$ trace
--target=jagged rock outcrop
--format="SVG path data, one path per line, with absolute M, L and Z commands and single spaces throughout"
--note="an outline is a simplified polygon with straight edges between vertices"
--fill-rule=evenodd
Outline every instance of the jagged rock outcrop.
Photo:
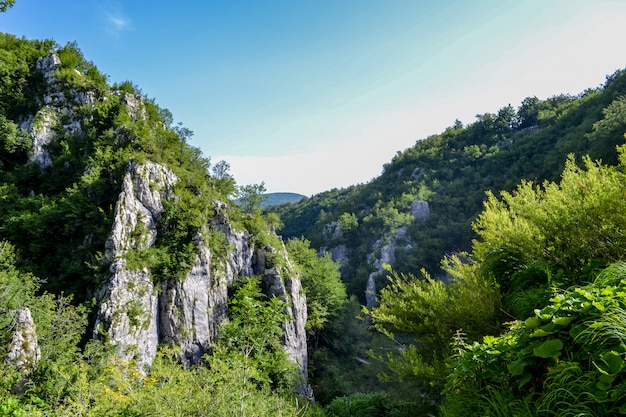
M 7 364 L 15 367 L 23 373 L 28 373 L 33 370 L 39 361 L 41 355 L 34 323 L 29 309 L 25 308 L 16 311 L 16 321 L 13 334 L 9 342 L 9 349 L 5 360 Z
M 43 105 L 37 113 L 28 117 L 20 123 L 19 128 L 29 132 L 33 145 L 30 160 L 38 163 L 43 168 L 49 167 L 52 163 L 52 158 L 47 148 L 60 132 L 77 136 L 82 135 L 82 125 L 85 121 L 83 113 L 74 110 L 82 106 L 93 106 L 96 100 L 93 91 L 64 91 L 63 87 L 57 80 L 57 72 L 62 65 L 58 55 L 52 54 L 37 60 L 35 67 L 43 76 L 47 83 L 47 91 L 42 98 Z
M 238 276 L 247 276 L 252 274 L 252 251 L 248 243 L 249 233 L 235 231 L 226 223 L 224 216 L 218 216 L 213 224 L 225 232 L 231 250 L 226 258 L 221 260 L 212 259 L 211 251 L 202 241 L 198 241 L 199 252 L 192 268 L 183 281 L 170 281 L 163 284 L 162 295 L 160 299 L 161 311 L 160 325 L 162 341 L 180 346 L 181 350 L 181 360 L 186 364 L 198 363 L 209 348 L 217 339 L 219 329 L 227 318 L 228 289 Z
M 156 223 L 163 209 L 163 200 L 169 197 L 177 178 L 171 171 L 162 166 L 148 162 L 144 164 L 131 164 L 124 178 L 121 191 L 115 210 L 112 232 L 107 242 L 105 258 L 111 260 L 109 282 L 101 290 L 98 296 L 100 304 L 94 331 L 97 336 L 103 336 L 118 348 L 117 355 L 124 360 L 136 359 L 139 369 L 144 370 L 152 363 L 159 343 L 158 312 L 158 295 L 148 268 L 134 269 L 129 266 L 125 257 L 130 250 L 146 250 L 154 244 L 157 234 Z
M 414 218 L 424 220 L 428 218 L 430 214 L 430 210 L 428 202 L 423 200 L 417 200 L 413 201 L 410 208 L 410 212 Z
M 348 264 L 350 251 L 345 244 L 340 244 L 340 245 L 329 248 L 324 247 L 320 249 L 320 256 L 323 256 L 325 252 L 330 253 L 332 260 L 338 263 L 341 268 Z
M 394 265 L 396 258 L 395 253 L 397 245 L 404 243 L 405 247 L 412 247 L 413 244 L 407 240 L 407 226 L 401 226 L 395 233 L 376 240 L 372 246 L 372 250 L 368 260 L 375 270 L 369 274 L 365 294 L 367 309 L 372 308 L 376 302 L 376 285 L 375 281 L 376 277 L 384 273 L 384 264 Z M 428 202 L 421 200 L 414 200 L 410 207 L 410 212 L 413 217 L 418 220 L 425 220 L 429 217 L 430 213 Z
M 287 305 L 286 312 L 289 320 L 283 324 L 283 346 L 292 361 L 298 364 L 300 376 L 303 382 L 298 388 L 298 392 L 306 398 L 313 398 L 312 388 L 306 384 L 308 371 L 307 366 L 307 341 L 305 329 L 307 317 L 307 310 L 306 299 L 302 294 L 301 283 L 294 268 L 289 261 L 283 246 L 280 253 L 285 265 L 283 270 L 267 262 L 266 254 L 274 252 L 276 248 L 266 247 L 257 249 L 253 261 L 254 273 L 262 277 L 265 293 L 271 296 L 278 297 Z
M 301 375 L 306 378 L 307 368 L 306 336 L 303 329 L 306 318 L 306 303 L 301 291 L 299 278 L 292 268 L 273 269 L 271 262 L 258 262 L 268 248 L 256 248 L 248 232 L 236 230 L 228 220 L 229 207 L 216 200 L 212 219 L 195 238 L 196 255 L 193 264 L 183 278 L 160 277 L 157 283 L 144 257 L 157 242 L 161 215 L 166 201 L 177 202 L 174 186 L 180 179 L 166 166 L 150 162 L 131 162 L 124 175 L 114 213 L 111 231 L 106 243 L 103 257 L 106 269 L 101 286 L 95 292 L 98 306 L 92 335 L 115 346 L 117 355 L 120 359 L 134 362 L 140 371 L 147 371 L 155 356 L 159 343 L 168 343 L 179 347 L 181 362 L 188 365 L 200 362 L 202 357 L 216 340 L 220 328 L 227 318 L 228 288 L 238 277 L 257 274 L 263 275 L 267 293 L 286 301 L 289 321 L 285 323 L 283 345 L 292 360 L 297 363 Z M 61 61 L 57 55 L 49 55 L 36 61 L 36 69 L 45 80 L 44 92 L 37 100 L 38 110 L 20 120 L 19 127 L 30 134 L 33 144 L 30 160 L 54 172 L 55 141 L 66 138 L 90 140 L 93 126 L 88 127 L 98 106 L 111 100 L 119 101 L 132 122 L 149 122 L 147 108 L 140 95 L 121 91 L 87 90 L 88 83 L 76 84 L 60 77 Z M 133 131 L 130 125 L 110 126 L 113 140 L 116 144 L 127 143 Z M 204 232 L 219 233 L 225 238 L 228 248 L 212 248 L 204 238 Z M 303 385 L 301 392 L 308 396 L 307 386 Z M 112 185 L 117 179 L 112 176 L 107 179 Z M 76 76 L 81 79 L 82 75 L 76 70 Z
M 306 317 L 306 302 L 301 290 L 299 278 L 289 263 L 283 248 L 282 256 L 285 260 L 286 268 L 277 268 L 267 261 L 266 253 L 275 250 L 270 248 L 254 248 L 248 232 L 234 230 L 228 222 L 226 204 L 215 202 L 215 216 L 207 227 L 225 235 L 229 250 L 225 256 L 214 256 L 212 248 L 198 236 L 195 243 L 198 249 L 194 263 L 184 279 L 169 279 L 155 286 L 149 268 L 133 269 L 125 257 L 129 250 L 146 250 L 156 242 L 157 226 L 165 199 L 175 199 L 172 189 L 177 180 L 176 176 L 166 168 L 155 163 L 130 164 L 115 210 L 114 225 L 107 245 L 105 258 L 110 260 L 110 276 L 98 295 L 100 302 L 94 334 L 107 340 L 117 347 L 117 355 L 126 360 L 135 359 L 140 370 L 146 370 L 154 358 L 159 343 L 169 343 L 180 347 L 180 360 L 187 365 L 200 362 L 202 357 L 216 340 L 219 329 L 227 318 L 228 288 L 238 277 L 257 274 L 262 276 L 266 294 L 281 298 L 287 305 L 286 312 L 290 320 L 284 323 L 283 346 L 291 359 L 298 364 L 299 373 L 306 381 L 307 369 L 307 350 L 305 329 Z M 305 396 L 311 397 L 310 388 L 304 382 L 299 390 Z
M 395 262 L 395 252 L 397 241 L 406 235 L 406 227 L 401 227 L 396 233 L 387 237 L 387 239 L 381 238 L 374 242 L 372 248 L 372 252 L 368 260 L 374 268 L 374 271 L 370 273 L 366 286 L 365 296 L 366 302 L 366 306 L 369 310 L 376 304 L 376 287 L 375 278 L 383 273 L 385 264 L 393 265 Z
M 323 230 L 322 235 L 324 240 L 327 241 L 335 240 L 340 238 L 344 235 L 340 225 L 339 221 L 333 221 L 327 224 L 326 224 Z

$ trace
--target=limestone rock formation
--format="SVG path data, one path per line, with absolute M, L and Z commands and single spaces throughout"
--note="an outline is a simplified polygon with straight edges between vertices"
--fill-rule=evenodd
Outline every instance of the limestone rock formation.
M 413 201 L 410 208 L 410 212 L 414 218 L 419 219 L 426 220 L 430 214 L 430 210 L 428 202 L 423 200 L 417 200 Z
M 226 204 L 215 202 L 215 215 L 207 227 L 216 232 L 223 233 L 230 248 L 226 256 L 214 256 L 212 249 L 199 235 L 196 239 L 197 252 L 194 264 L 183 279 L 168 279 L 155 286 L 149 268 L 133 269 L 124 256 L 131 250 L 147 250 L 156 242 L 158 221 L 166 199 L 177 199 L 172 190 L 177 178 L 171 171 L 160 165 L 148 162 L 144 164 L 131 164 L 125 176 L 115 211 L 114 222 L 107 245 L 105 258 L 110 260 L 109 276 L 98 295 L 100 304 L 93 336 L 102 337 L 117 347 L 117 355 L 124 360 L 135 360 L 140 370 L 146 370 L 154 359 L 158 343 L 170 343 L 180 348 L 180 360 L 187 365 L 198 363 L 217 338 L 219 328 L 227 318 L 228 288 L 238 277 L 257 274 L 262 276 L 266 294 L 280 298 L 287 304 L 286 313 L 290 319 L 284 325 L 283 348 L 297 365 L 301 376 L 306 381 L 307 369 L 307 350 L 305 329 L 306 317 L 306 302 L 301 290 L 299 278 L 287 258 L 283 247 L 280 254 L 288 268 L 278 268 L 267 260 L 266 253 L 273 252 L 272 248 L 255 248 L 248 232 L 235 230 L 228 222 Z M 299 390 L 305 396 L 311 396 L 310 388 L 304 382 Z
M 161 215 L 166 201 L 176 204 L 177 198 L 174 189 L 179 179 L 167 166 L 149 162 L 130 162 L 123 177 L 113 216 L 113 223 L 105 247 L 103 260 L 106 271 L 95 294 L 98 304 L 92 336 L 114 345 L 119 359 L 134 362 L 140 371 L 147 371 L 155 356 L 160 342 L 180 347 L 180 361 L 186 365 L 197 363 L 216 340 L 220 327 L 227 320 L 228 288 L 238 277 L 258 274 L 263 275 L 268 295 L 280 297 L 287 304 L 286 311 L 290 320 L 283 325 L 285 331 L 283 345 L 290 358 L 297 363 L 301 376 L 306 379 L 307 369 L 306 336 L 304 330 L 306 319 L 306 303 L 301 291 L 299 278 L 292 268 L 276 269 L 263 255 L 269 248 L 257 248 L 248 231 L 235 229 L 228 219 L 229 207 L 216 200 L 212 209 L 215 214 L 194 239 L 196 251 L 195 259 L 184 277 L 160 277 L 156 283 L 148 263 L 141 259 L 157 242 Z M 140 94 L 132 94 L 122 91 L 87 90 L 82 83 L 75 87 L 58 76 L 62 61 L 54 54 L 39 59 L 35 66 L 45 82 L 44 92 L 37 100 L 39 107 L 32 115 L 24 115 L 18 126 L 30 134 L 33 145 L 29 158 L 44 170 L 54 171 L 55 142 L 64 139 L 91 140 L 93 111 L 97 106 L 110 100 L 118 100 L 127 113 L 131 122 L 148 122 L 148 110 Z M 16 364 L 31 366 L 38 357 L 35 350 L 27 359 L 18 348 L 19 337 L 27 341 L 25 330 L 16 337 L 15 351 L 11 357 Z M 110 132 L 115 145 L 128 144 L 131 127 L 117 124 Z M 203 236 L 205 232 L 220 233 L 227 243 L 228 250 L 212 248 Z M 111 177 L 107 179 L 112 185 L 119 179 Z M 307 396 L 306 384 L 301 392 Z
M 283 258 L 285 267 L 281 269 L 268 262 L 266 254 L 275 252 L 275 248 L 265 247 L 256 251 L 253 261 L 255 275 L 262 275 L 265 293 L 271 296 L 278 297 L 287 305 L 286 312 L 289 320 L 283 324 L 283 346 L 292 361 L 298 364 L 300 376 L 303 383 L 298 387 L 298 392 L 306 398 L 313 398 L 312 388 L 306 384 L 308 371 L 307 366 L 307 342 L 305 328 L 307 317 L 307 310 L 306 299 L 302 294 L 301 283 L 293 267 L 287 258 L 285 248 L 281 248 L 279 255 Z
M 40 359 L 41 354 L 38 343 L 34 322 L 31 316 L 30 310 L 26 308 L 16 311 L 16 321 L 13 334 L 9 342 L 9 347 L 5 362 L 15 367 L 24 373 L 27 373 L 33 370 Z
M 365 296 L 367 308 L 372 308 L 376 302 L 376 287 L 375 278 L 384 273 L 383 266 L 386 264 L 393 265 L 396 260 L 395 252 L 398 245 L 403 244 L 407 247 L 411 247 L 412 243 L 407 238 L 407 226 L 401 226 L 395 233 L 380 238 L 374 242 L 371 253 L 368 260 L 374 268 L 374 271 L 370 273 L 366 286 Z M 430 213 L 428 202 L 419 199 L 413 201 L 410 207 L 410 212 L 413 217 L 418 220 L 425 220 L 429 217 Z
M 75 110 L 83 106 L 93 106 L 95 99 L 94 93 L 90 91 L 64 91 L 57 79 L 56 75 L 61 65 L 58 55 L 52 54 L 37 60 L 35 67 L 43 76 L 47 83 L 48 88 L 42 99 L 43 105 L 36 114 L 30 116 L 20 123 L 20 128 L 29 132 L 33 143 L 33 150 L 30 160 L 38 163 L 43 168 L 49 167 L 52 163 L 52 159 L 46 147 L 57 137 L 59 131 L 79 137 L 82 133 L 82 124 L 85 120 L 83 114 Z
M 121 192 L 116 206 L 112 231 L 106 246 L 105 258 L 111 260 L 109 282 L 101 290 L 98 296 L 100 304 L 94 331 L 97 336 L 103 336 L 117 347 L 119 357 L 125 360 L 135 359 L 140 369 L 144 369 L 150 365 L 156 353 L 159 340 L 157 292 L 148 268 L 136 269 L 129 268 L 125 256 L 129 250 L 146 250 L 154 244 L 157 234 L 156 223 L 163 209 L 163 200 L 170 195 L 172 186 L 176 183 L 177 177 L 165 167 L 149 162 L 145 164 L 131 164 L 124 178 Z

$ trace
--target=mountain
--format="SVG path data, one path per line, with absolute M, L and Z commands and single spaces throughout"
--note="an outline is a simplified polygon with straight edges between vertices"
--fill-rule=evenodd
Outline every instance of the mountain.
M 458 121 L 443 132 L 417 141 L 413 147 L 400 152 L 385 166 L 381 175 L 368 183 L 328 191 L 294 204 L 266 209 L 281 216 L 283 227 L 278 232 L 286 239 L 303 236 L 320 252 L 329 252 L 342 266 L 342 275 L 350 293 L 357 295 L 362 303 L 366 304 L 366 293 L 373 294 L 385 284 L 383 264 L 393 264 L 395 271 L 413 273 L 423 268 L 436 277 L 446 279 L 439 262 L 448 255 L 469 250 L 474 234 L 471 224 L 483 207 L 486 190 L 497 194 L 501 190 L 513 191 L 523 178 L 540 183 L 546 180 L 558 180 L 568 155 L 573 154 L 579 159 L 586 154 L 610 164 L 617 164 L 616 144 L 624 143 L 623 129 L 626 120 L 618 110 L 621 96 L 626 95 L 626 72 L 620 70 L 607 77 L 605 85 L 574 95 L 561 95 L 542 100 L 529 96 L 516 108 L 509 105 L 493 113 L 478 114 L 475 122 L 465 125 Z
M 262 214 L 258 189 L 239 187 L 222 163 L 214 166 L 187 142 L 191 132 L 172 123 L 174 117 L 129 82 L 110 85 L 94 64 L 86 61 L 75 44 L 60 46 L 51 41 L 31 41 L 0 33 L 0 323 L 0 408 L 10 415 L 204 415 L 208 409 L 216 415 L 322 415 L 318 407 L 300 399 L 312 397 L 310 382 L 325 404 L 356 392 L 384 391 L 398 398 L 411 384 L 376 380 L 382 362 L 364 359 L 371 348 L 387 352 L 405 351 L 383 343 L 371 333 L 368 319 L 357 321 L 362 305 L 374 306 L 389 274 L 386 263 L 398 273 L 416 274 L 422 269 L 444 282 L 449 278 L 440 266 L 442 258 L 471 251 L 476 234 L 471 225 L 484 208 L 485 192 L 515 194 L 522 178 L 537 183 L 558 180 L 571 153 L 579 163 L 583 154 L 615 166 L 619 160 L 614 146 L 623 144 L 626 127 L 626 72 L 616 71 L 603 86 L 574 95 L 559 95 L 545 100 L 529 97 L 516 108 L 506 106 L 494 113 L 481 114 L 467 126 L 459 122 L 397 154 L 373 181 L 308 197 L 282 192 L 277 206 L 273 197 Z M 409 392 L 404 414 L 394 408 L 394 415 L 415 415 L 412 400 L 425 398 L 422 392 Z M 245 195 L 245 204 L 239 206 L 230 196 Z M 353 398 L 377 399 L 376 393 Z M 447 348 L 450 340 L 434 336 Z
M 215 167 L 187 142 L 189 131 L 173 124 L 171 115 L 129 82 L 111 85 L 92 63 L 86 61 L 74 43 L 61 47 L 52 41 L 31 41 L 0 33 L 0 278 L 0 350 L 3 375 L 12 375 L 0 381 L 1 398 L 11 398 L 11 405 L 0 400 L 1 410 L 21 403 L 18 415 L 43 415 L 37 404 L 21 400 L 25 387 L 36 387 L 39 404 L 63 415 L 138 413 L 113 409 L 132 402 L 129 398 L 110 406 L 115 375 L 129 375 L 137 389 L 160 371 L 179 373 L 189 366 L 187 393 L 195 385 L 245 396 L 253 409 L 267 409 L 264 415 L 275 415 L 275 409 L 297 408 L 291 405 L 276 406 L 295 392 L 308 399 L 313 395 L 307 381 L 307 305 L 296 264 L 290 260 L 284 245 L 255 205 L 242 210 L 228 197 L 236 191 L 235 179 L 219 164 Z M 211 409 L 218 403 L 189 402 L 187 396 L 179 400 L 190 416 L 199 414 L 191 408 Z M 91 395 L 93 409 L 71 410 L 77 395 Z M 101 392 L 71 391 L 70 382 L 82 378 Z M 162 410 L 148 412 L 137 396 L 133 403 L 143 413 L 164 415 Z M 170 406 L 176 395 L 172 387 L 168 401 L 152 402 L 154 407 Z M 222 375 L 227 379 L 195 380 L 200 375 Z M 216 373 L 211 367 L 233 370 Z M 119 395 L 128 395 L 130 385 Z
M 268 193 L 263 195 L 264 200 L 261 206 L 264 208 L 267 207 L 274 206 L 291 203 L 295 203 L 299 202 L 307 197 L 300 194 L 295 193 L 281 192 L 275 193 Z

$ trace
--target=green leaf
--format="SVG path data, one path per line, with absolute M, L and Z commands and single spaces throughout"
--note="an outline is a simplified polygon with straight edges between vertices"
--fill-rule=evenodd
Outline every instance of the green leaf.
M 570 336 L 575 342 L 579 336 L 586 330 L 587 326 L 583 324 L 575 324 L 570 328 L 569 333 Z
M 519 380 L 518 387 L 521 388 L 526 384 L 532 380 L 533 376 L 530 372 L 524 372 L 521 379 Z
M 608 375 L 600 375 L 598 379 L 599 381 L 600 382 L 611 385 L 614 382 L 615 378 L 614 376 Z
M 554 319 L 554 323 L 556 324 L 564 327 L 570 324 L 573 319 L 573 317 L 559 317 Z
M 507 367 L 512 376 L 518 376 L 523 374 L 524 373 L 524 369 L 527 364 L 525 360 L 520 358 L 508 364 Z
M 599 355 L 603 362 L 607 365 L 609 373 L 613 374 L 617 374 L 623 369 L 624 365 L 624 360 L 617 352 L 613 351 L 609 351 Z
M 542 323 L 542 322 L 541 318 L 537 317 L 530 317 L 525 320 L 525 324 L 527 328 L 531 328 L 530 329 L 539 327 Z
M 557 332 L 554 331 L 550 332 L 548 332 L 542 329 L 537 329 L 529 336 L 532 337 L 542 337 L 549 336 Z
M 562 341 L 558 339 L 551 339 L 544 342 L 538 346 L 533 350 L 534 355 L 538 357 L 545 358 L 555 357 L 559 355 L 560 352 L 563 347 Z
M 601 312 L 604 312 L 606 309 L 605 305 L 600 302 L 594 301 L 593 300 L 592 305 Z

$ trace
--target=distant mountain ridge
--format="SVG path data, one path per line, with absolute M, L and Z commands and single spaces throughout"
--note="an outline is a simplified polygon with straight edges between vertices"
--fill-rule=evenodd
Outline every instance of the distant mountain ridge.
M 263 208 L 267 207 L 280 205 L 290 203 L 297 203 L 307 197 L 301 194 L 296 193 L 284 192 L 277 192 L 275 193 L 268 193 L 263 195 L 265 199 L 262 205 Z

